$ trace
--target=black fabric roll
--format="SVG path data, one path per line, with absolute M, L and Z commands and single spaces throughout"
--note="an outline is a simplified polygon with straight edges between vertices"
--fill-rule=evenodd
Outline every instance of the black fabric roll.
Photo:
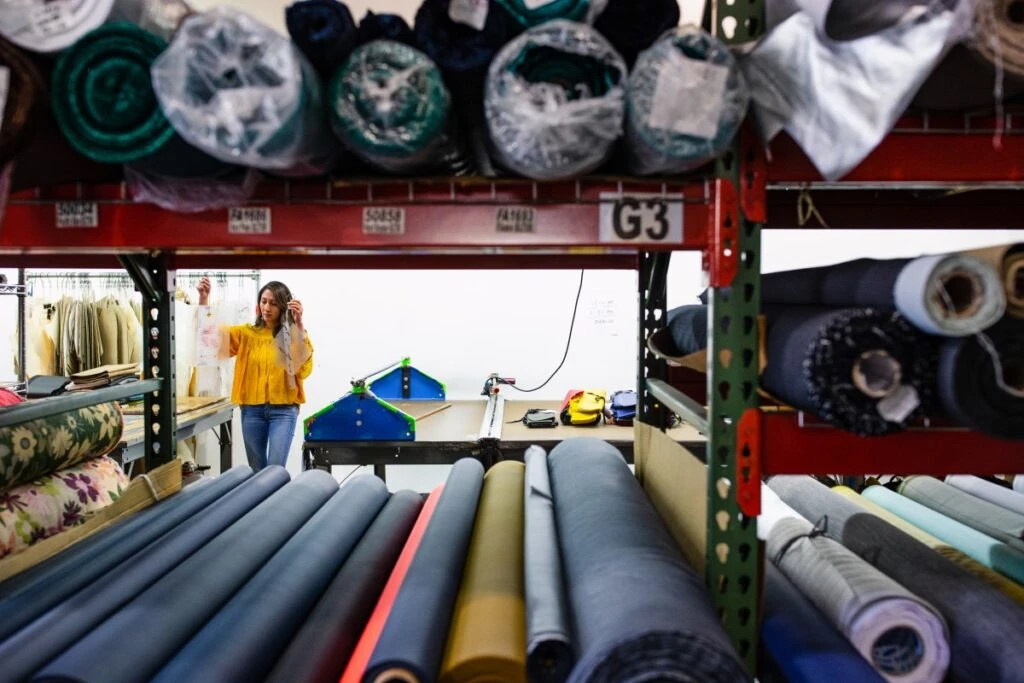
M 295 44 L 307 58 L 322 79 L 329 79 L 342 64 L 359 42 L 359 35 L 356 23 L 347 5 L 337 0 L 299 0 L 285 9 L 286 26 L 289 34 Z
M 1002 383 L 1011 390 L 1001 388 L 995 361 L 978 336 L 945 340 L 941 348 L 938 372 L 938 389 L 942 404 L 950 418 L 962 425 L 1000 438 L 1013 439 L 1024 439 L 1024 320 L 1008 316 L 983 333 L 991 343 L 999 359 Z
M 821 523 L 828 536 L 838 541 L 940 611 L 949 626 L 952 654 L 950 670 L 953 680 L 992 683 L 1019 683 L 1024 666 L 1024 650 L 1019 645 L 1024 639 L 1024 610 L 997 590 L 913 538 L 807 476 L 775 476 L 767 483 L 789 505 L 808 520 Z
M 282 467 L 275 467 L 261 471 L 230 491 L 186 523 L 181 524 L 113 569 L 116 580 L 94 581 L 40 616 L 0 644 L 0 660 L 4 662 L 0 675 L 1 681 L 19 681 L 31 675 L 85 636 L 124 605 L 158 581 L 170 570 L 177 566 L 287 483 L 289 475 Z
M 912 260 L 907 258 L 884 260 L 864 258 L 833 265 L 763 274 L 761 280 L 761 295 L 763 303 L 790 304 L 817 304 L 830 306 L 891 308 L 895 307 L 894 293 L 896 281 L 901 271 Z
M 388 499 L 387 486 L 378 477 L 362 476 L 351 480 L 331 497 L 317 512 L 259 571 L 153 679 L 154 683 L 178 683 L 182 681 L 220 683 L 264 680 L 277 658 L 300 627 L 322 593 Z M 231 642 L 231 648 L 224 647 L 225 642 Z
M 208 485 L 187 488 L 179 493 L 101 532 L 94 537 L 77 543 L 25 575 L 18 575 L 0 586 L 0 642 L 70 596 L 108 575 L 116 567 L 170 531 L 186 526 L 185 522 L 219 500 L 251 477 L 252 471 L 247 465 L 233 468 Z
M 631 70 L 640 52 L 649 47 L 666 31 L 678 26 L 680 18 L 680 9 L 677 0 L 609 0 L 607 5 L 594 23 L 594 27 L 609 40 L 626 62 Z
M 96 683 L 147 681 L 217 612 L 338 489 L 337 481 L 328 473 L 318 470 L 308 470 L 287 484 L 234 524 L 183 562 L 172 568 L 156 583 L 126 605 L 39 672 L 33 681 L 78 681 Z M 141 643 L 139 647 L 124 647 L 129 642 Z
M 443 654 L 452 612 L 460 583 L 482 486 L 484 470 L 478 459 L 462 458 L 454 465 L 446 481 L 436 507 L 393 605 L 388 618 L 363 676 L 364 683 L 374 683 L 383 672 L 398 671 L 422 683 L 436 681 Z
M 708 312 L 707 307 L 702 305 L 687 305 L 671 309 L 667 315 L 667 323 L 673 347 L 659 349 L 665 354 L 671 356 L 683 356 L 703 350 L 707 348 Z
M 618 449 L 598 439 L 584 437 L 563 440 L 549 454 L 549 469 L 556 517 L 579 660 L 568 681 L 625 683 L 658 680 L 717 682 L 751 681 L 734 652 L 702 580 L 687 565 Z
M 449 0 L 425 0 L 416 13 L 414 24 L 417 46 L 433 60 L 445 75 L 447 80 L 473 84 L 469 91 L 482 91 L 482 84 L 489 64 L 499 49 L 506 43 L 521 32 L 522 28 L 500 4 L 489 0 L 487 16 L 482 30 L 454 21 L 449 16 Z
M 415 47 L 417 46 L 416 37 L 411 28 L 403 17 L 395 14 L 383 13 L 375 13 L 368 10 L 358 25 L 358 44 L 363 44 L 376 40 L 391 40 Z
M 407 490 L 396 492 L 384 506 L 294 637 L 266 679 L 267 683 L 336 683 L 340 678 L 398 558 L 422 507 L 423 501 L 419 494 Z

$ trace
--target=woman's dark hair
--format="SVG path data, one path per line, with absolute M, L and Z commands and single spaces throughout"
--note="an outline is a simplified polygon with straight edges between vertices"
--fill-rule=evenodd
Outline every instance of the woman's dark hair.
M 284 284 L 278 281 L 272 281 L 265 284 L 259 291 L 257 297 L 257 307 L 263 296 L 264 292 L 270 292 L 281 312 L 279 317 L 277 325 L 273 332 L 275 336 L 280 331 L 281 327 L 285 322 L 290 320 L 290 314 L 288 310 L 288 302 L 292 300 L 292 295 L 288 287 Z M 253 327 L 262 328 L 266 325 L 261 314 L 257 313 L 256 320 Z

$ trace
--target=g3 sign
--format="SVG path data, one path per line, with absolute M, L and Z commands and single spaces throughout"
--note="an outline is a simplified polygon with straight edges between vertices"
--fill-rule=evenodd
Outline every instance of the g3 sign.
M 637 243 L 681 243 L 683 235 L 682 194 L 637 194 L 621 196 L 616 193 L 602 193 L 600 209 L 600 242 Z

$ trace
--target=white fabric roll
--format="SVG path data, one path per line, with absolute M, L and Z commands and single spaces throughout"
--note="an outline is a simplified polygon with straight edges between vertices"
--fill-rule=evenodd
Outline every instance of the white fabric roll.
M 766 484 L 761 483 L 761 512 L 757 519 L 758 529 L 758 539 L 766 541 L 771 530 L 780 520 L 787 518 L 805 519 L 787 504 Z
M 84 35 L 107 21 L 116 0 L 21 0 L 0 0 L 0 32 L 13 43 L 26 50 L 41 53 L 55 53 L 67 48 Z
M 945 480 L 946 483 L 964 492 L 1013 512 L 1024 515 L 1024 493 L 1019 492 L 970 475 L 948 475 Z
M 1016 475 L 1013 482 L 1013 490 L 1024 494 L 1024 475 Z
M 972 256 L 961 254 L 926 255 L 913 260 L 904 267 L 896 281 L 893 293 L 897 309 L 916 327 L 929 334 L 953 337 L 969 336 L 988 328 L 1002 317 L 1006 309 L 1006 295 L 998 272 L 990 265 Z M 944 288 L 946 281 L 951 285 Z

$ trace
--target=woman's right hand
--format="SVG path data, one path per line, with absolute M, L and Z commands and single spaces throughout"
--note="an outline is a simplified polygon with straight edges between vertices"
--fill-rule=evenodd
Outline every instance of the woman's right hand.
M 199 298 L 199 305 L 208 305 L 209 295 L 212 287 L 210 279 L 207 277 L 203 277 L 200 281 L 197 287 Z

